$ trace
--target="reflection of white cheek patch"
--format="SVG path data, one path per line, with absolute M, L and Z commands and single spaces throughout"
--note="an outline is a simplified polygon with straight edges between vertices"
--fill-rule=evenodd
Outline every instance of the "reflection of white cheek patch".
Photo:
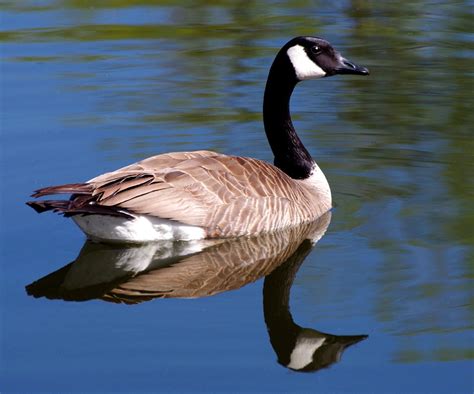
M 299 45 L 295 45 L 287 50 L 287 54 L 295 70 L 296 75 L 299 80 L 303 80 L 320 78 L 326 75 L 325 71 L 315 64 L 308 56 L 304 48 Z
M 326 338 L 318 338 L 314 339 L 306 338 L 299 338 L 290 356 L 290 362 L 287 367 L 295 370 L 299 370 L 310 364 L 313 360 L 313 356 L 314 352 L 324 344 Z

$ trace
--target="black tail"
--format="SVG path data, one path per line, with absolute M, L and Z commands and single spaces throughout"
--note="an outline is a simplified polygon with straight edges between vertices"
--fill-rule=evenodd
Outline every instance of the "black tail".
M 93 186 L 86 183 L 79 183 L 75 184 L 68 184 L 43 188 L 35 191 L 31 196 L 35 198 L 42 197 L 47 195 L 62 194 L 73 194 L 69 200 L 52 200 L 30 201 L 25 203 L 39 213 L 50 211 L 62 214 L 66 217 L 73 216 L 79 214 L 85 215 L 90 214 L 97 214 L 130 218 L 134 218 L 134 216 L 126 210 L 119 207 L 101 205 L 97 200 L 97 196 L 93 196 Z
M 26 202 L 27 205 L 33 208 L 36 212 L 40 213 L 51 210 L 55 212 L 65 212 L 70 208 L 71 202 L 66 200 L 44 200 L 42 201 L 30 201 Z

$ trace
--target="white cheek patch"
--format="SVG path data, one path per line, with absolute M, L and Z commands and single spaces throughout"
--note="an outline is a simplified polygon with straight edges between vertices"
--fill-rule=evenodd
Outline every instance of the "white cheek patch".
M 287 54 L 294 68 L 296 75 L 299 80 L 304 80 L 320 78 L 325 76 L 326 72 L 313 62 L 308 56 L 303 46 L 299 45 L 295 45 L 287 50 Z

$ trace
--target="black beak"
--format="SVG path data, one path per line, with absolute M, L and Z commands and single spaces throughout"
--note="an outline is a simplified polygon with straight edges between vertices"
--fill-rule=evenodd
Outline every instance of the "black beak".
M 338 74 L 346 74 L 365 75 L 369 75 L 369 71 L 366 67 L 359 66 L 351 62 L 344 58 L 340 58 L 340 64 L 335 70 L 337 75 Z

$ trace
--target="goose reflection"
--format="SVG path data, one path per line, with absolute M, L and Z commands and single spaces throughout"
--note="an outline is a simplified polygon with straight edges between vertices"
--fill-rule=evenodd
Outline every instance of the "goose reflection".
M 314 246 L 314 240 L 304 239 L 292 255 L 264 279 L 263 296 L 264 315 L 272 346 L 278 357 L 278 362 L 284 366 L 295 371 L 310 372 L 329 367 L 333 363 L 338 362 L 346 348 L 367 338 L 367 335 L 339 336 L 321 332 L 314 329 L 301 327 L 294 323 L 289 306 L 290 290 L 297 272 L 303 262 Z
M 26 286 L 27 293 L 32 296 L 77 301 L 100 299 L 111 302 L 133 304 L 157 298 L 191 298 L 204 297 L 239 288 L 265 276 L 263 295 L 264 315 L 272 346 L 277 355 L 279 363 L 293 370 L 302 371 L 318 370 L 338 361 L 345 348 L 364 339 L 366 335 L 352 336 L 337 336 L 301 327 L 294 323 L 289 308 L 290 289 L 297 271 L 316 242 L 323 236 L 330 222 L 330 212 L 313 222 L 281 231 L 254 237 L 207 241 L 158 243 L 134 246 L 102 244 L 86 241 L 76 260 L 60 269 Z

